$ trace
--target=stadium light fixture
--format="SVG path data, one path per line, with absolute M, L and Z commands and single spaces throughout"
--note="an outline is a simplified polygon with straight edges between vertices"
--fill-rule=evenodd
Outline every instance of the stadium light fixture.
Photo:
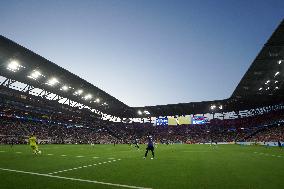
M 50 78 L 52 79 L 48 80 L 46 84 L 52 86 L 56 85 L 56 84 L 60 82 L 55 78 Z
M 100 102 L 100 99 L 98 98 L 94 101 L 98 103 Z
M 264 88 L 260 87 L 259 90 L 260 91 Z
M 280 60 L 279 59 L 278 64 L 280 64 L 284 61 L 282 60 Z
M 84 92 L 82 91 L 84 90 L 80 89 L 76 91 L 75 94 L 76 95 L 80 95 Z
M 270 88 L 271 87 L 267 87 L 266 90 L 269 90 Z
M 275 77 L 280 74 L 280 73 L 281 72 L 277 71 L 274 76 Z
M 278 85 L 277 87 L 276 85 L 275 90 L 279 89 Z
M 142 115 L 142 111 L 140 110 L 137 111 L 138 115 Z
M 267 85 L 270 81 L 271 80 L 267 80 L 265 84 Z
M 85 98 L 85 100 L 91 99 L 92 97 L 92 95 L 91 94 L 87 94 L 84 98 Z
M 210 108 L 212 110 L 214 110 L 216 107 L 216 105 L 211 105 Z
M 144 112 L 146 115 L 150 115 L 150 112 L 146 110 L 144 110 Z
M 277 81 L 276 79 L 275 84 L 279 82 Z
M 62 87 L 60 90 L 66 91 L 71 87 L 69 87 L 65 85 L 63 86 Z
M 36 80 L 41 76 L 42 76 L 41 72 L 37 70 L 34 70 L 28 77 L 32 79 Z
M 13 72 L 16 72 L 20 70 L 20 68 L 24 67 L 22 66 L 17 62 L 19 61 L 14 60 L 12 61 L 7 65 L 7 69 Z
M 219 109 L 222 110 L 223 108 L 222 104 L 221 106 L 220 104 Z

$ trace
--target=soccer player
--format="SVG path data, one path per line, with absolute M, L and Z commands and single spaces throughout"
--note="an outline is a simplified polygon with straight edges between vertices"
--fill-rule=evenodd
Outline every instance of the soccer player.
M 11 138 L 10 141 L 10 147 L 12 148 L 14 145 L 14 138 Z
M 36 138 L 34 134 L 32 134 L 29 138 L 28 140 L 30 145 L 32 149 L 34 154 L 39 154 L 40 152 L 38 148 L 38 146 L 36 142 Z
M 145 154 L 144 159 L 146 159 L 149 149 L 152 153 L 152 158 L 150 159 L 154 159 L 154 145 L 153 138 L 150 136 L 148 136 L 148 142 Z
M 278 146 L 281 150 L 282 146 L 282 145 L 280 141 L 278 140 L 277 144 L 278 142 Z
M 134 143 L 136 148 L 139 150 L 140 146 L 139 148 L 139 143 L 138 139 L 135 139 Z

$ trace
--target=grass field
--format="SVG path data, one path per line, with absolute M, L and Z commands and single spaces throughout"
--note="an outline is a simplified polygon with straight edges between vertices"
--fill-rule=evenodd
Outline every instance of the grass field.
M 0 145 L 0 188 L 6 189 L 15 188 L 68 189 L 73 189 L 77 188 L 84 189 L 96 188 L 107 189 L 132 188 L 177 189 L 186 189 L 190 188 L 195 189 L 207 188 L 211 189 L 242 189 L 277 189 L 284 188 L 284 150 L 272 147 L 268 148 L 257 146 L 220 145 L 216 148 L 208 145 L 159 145 L 156 151 L 156 159 L 150 160 L 151 155 L 145 160 L 142 158 L 144 154 L 145 146 L 141 146 L 140 151 L 127 145 L 96 145 L 92 147 L 89 145 L 41 145 L 42 155 L 32 155 L 29 145 L 17 145 L 13 147 Z

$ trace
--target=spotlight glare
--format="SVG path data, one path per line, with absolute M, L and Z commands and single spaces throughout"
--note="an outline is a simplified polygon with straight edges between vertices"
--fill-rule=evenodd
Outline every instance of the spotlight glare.
M 92 95 L 91 94 L 87 94 L 84 98 L 85 98 L 85 100 L 91 99 L 92 97 Z
M 28 77 L 32 79 L 36 80 L 41 76 L 42 76 L 41 72 L 36 70 L 34 70 Z
M 137 115 L 142 115 L 142 111 L 140 110 L 139 109 L 137 113 L 139 114 Z
M 212 110 L 214 110 L 216 107 L 216 105 L 211 105 L 210 108 Z
M 63 91 L 67 91 L 69 88 L 69 87 L 65 85 L 61 88 Z
M 76 95 L 80 95 L 84 92 L 82 91 L 84 90 L 80 89 L 76 91 L 75 94 Z
M 147 115 L 151 114 L 150 113 L 149 111 L 145 110 L 144 109 L 144 113 Z
M 52 86 L 56 85 L 56 84 L 60 82 L 55 78 L 50 78 L 52 79 L 48 80 L 49 81 L 45 84 Z
M 24 66 L 22 66 L 15 60 L 12 61 L 8 64 L 7 69 L 13 72 L 19 71 L 18 70 L 22 67 Z

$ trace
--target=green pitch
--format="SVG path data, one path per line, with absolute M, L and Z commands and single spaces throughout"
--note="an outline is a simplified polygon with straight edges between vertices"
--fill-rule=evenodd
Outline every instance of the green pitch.
M 34 155 L 28 145 L 17 145 L 13 147 L 0 145 L 0 189 L 20 188 L 23 189 L 29 188 L 54 189 L 89 189 L 93 188 L 100 189 L 146 188 L 161 189 L 248 189 L 277 189 L 284 188 L 284 151 L 275 147 L 267 148 L 259 146 L 220 145 L 216 148 L 208 145 L 159 145 L 156 151 L 156 159 L 150 160 L 151 152 L 146 160 L 142 158 L 145 151 L 145 146 L 140 146 L 140 151 L 128 145 L 96 145 L 93 147 L 89 145 L 39 145 L 42 155 Z

